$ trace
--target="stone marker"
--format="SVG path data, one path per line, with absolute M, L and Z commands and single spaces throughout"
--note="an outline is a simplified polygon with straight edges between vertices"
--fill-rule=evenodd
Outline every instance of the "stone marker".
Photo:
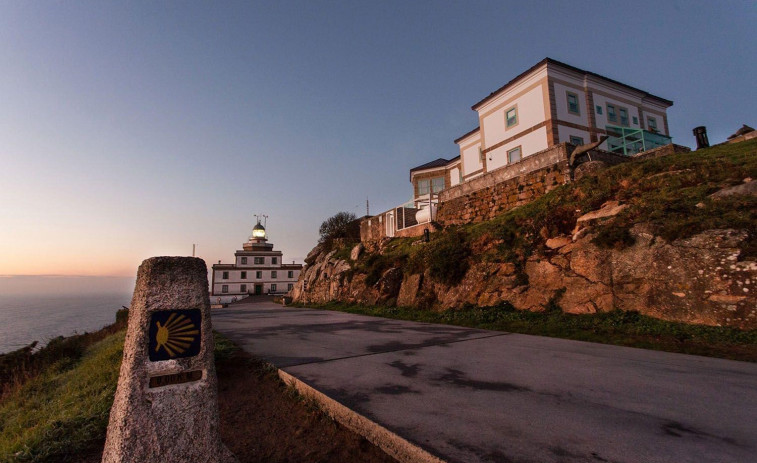
M 210 315 L 206 264 L 201 259 L 188 257 L 155 257 L 144 261 L 140 267 L 129 314 L 128 325 L 119 380 L 111 412 L 102 463 L 129 462 L 232 462 L 237 461 L 220 441 L 218 429 L 217 382 L 213 354 L 214 347 Z

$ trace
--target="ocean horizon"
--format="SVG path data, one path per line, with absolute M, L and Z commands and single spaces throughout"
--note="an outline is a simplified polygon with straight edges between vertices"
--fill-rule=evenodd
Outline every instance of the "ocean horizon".
M 117 310 L 130 305 L 135 278 L 113 277 L 25 276 L 21 277 L 0 277 L 0 355 L 26 346 L 37 340 L 39 347 L 46 345 L 52 338 L 95 331 L 114 322 Z
M 115 321 L 116 311 L 124 306 L 130 306 L 131 293 L 102 293 L 100 294 L 87 294 L 52 296 L 22 295 L 0 295 L 0 354 L 18 349 L 37 341 L 39 347 L 46 345 L 52 338 L 95 331 Z

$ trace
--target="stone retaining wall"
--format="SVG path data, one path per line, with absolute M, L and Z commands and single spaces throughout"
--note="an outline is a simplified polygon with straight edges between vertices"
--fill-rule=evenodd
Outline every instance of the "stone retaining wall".
M 559 186 L 571 181 L 569 158 L 576 146 L 569 143 L 562 143 L 527 157 L 518 162 L 497 169 L 465 182 L 439 192 L 439 206 L 435 221 L 440 227 L 485 221 L 516 207 L 527 204 Z M 593 150 L 579 156 L 576 160 L 576 166 L 586 163 L 596 164 L 603 168 L 637 159 L 644 159 L 691 151 L 686 147 L 672 144 L 641 153 L 633 157 L 600 150 Z M 363 242 L 380 240 L 386 236 L 386 215 L 388 211 L 373 217 L 366 217 L 361 222 L 361 238 Z M 422 224 L 395 231 L 395 237 L 421 236 L 428 224 Z M 597 169 L 583 169 L 589 173 Z
M 463 196 L 458 196 L 440 203 L 436 221 L 442 226 L 475 223 L 491 219 L 500 214 L 515 207 L 526 204 L 540 197 L 558 186 L 569 182 L 569 175 L 567 169 L 567 161 L 521 175 L 472 192 Z
M 637 160 L 655 158 L 669 155 L 673 154 L 690 152 L 691 149 L 685 146 L 673 144 L 668 144 L 660 147 L 642 152 L 637 154 L 631 158 Z

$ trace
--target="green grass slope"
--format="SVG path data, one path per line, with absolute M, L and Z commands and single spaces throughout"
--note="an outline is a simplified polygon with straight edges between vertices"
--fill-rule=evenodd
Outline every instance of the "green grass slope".
M 109 336 L 89 347 L 79 361 L 64 357 L 5 397 L 0 405 L 0 462 L 49 461 L 70 461 L 79 454 L 90 451 L 102 444 L 117 382 L 123 350 L 124 331 Z
M 546 239 L 571 233 L 581 215 L 600 208 L 605 202 L 616 200 L 629 206 L 613 220 L 596 227 L 594 242 L 600 246 L 621 248 L 634 244 L 629 229 L 639 223 L 648 224 L 655 236 L 668 241 L 688 237 L 709 229 L 728 228 L 746 230 L 751 235 L 739 258 L 750 259 L 757 257 L 757 197 L 740 195 L 714 199 L 710 195 L 725 187 L 741 184 L 747 178 L 757 179 L 757 140 L 735 144 L 718 146 L 693 152 L 621 164 L 575 182 L 561 186 L 533 202 L 505 213 L 489 221 L 445 229 L 432 235 L 432 241 L 426 246 L 411 246 L 417 238 L 393 239 L 381 255 L 373 254 L 364 257 L 353 266 L 354 270 L 368 274 L 367 285 L 375 282 L 383 271 L 391 267 L 402 267 L 405 273 L 418 273 L 426 269 L 437 282 L 452 285 L 460 281 L 472 262 L 510 262 L 521 267 L 527 258 L 542 249 Z

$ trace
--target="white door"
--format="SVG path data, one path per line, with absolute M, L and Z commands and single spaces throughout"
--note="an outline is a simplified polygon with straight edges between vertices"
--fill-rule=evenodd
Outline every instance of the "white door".
M 386 224 L 386 236 L 389 237 L 394 237 L 395 233 L 396 224 L 394 212 L 392 211 L 393 212 L 388 212 L 386 215 L 387 219 Z

